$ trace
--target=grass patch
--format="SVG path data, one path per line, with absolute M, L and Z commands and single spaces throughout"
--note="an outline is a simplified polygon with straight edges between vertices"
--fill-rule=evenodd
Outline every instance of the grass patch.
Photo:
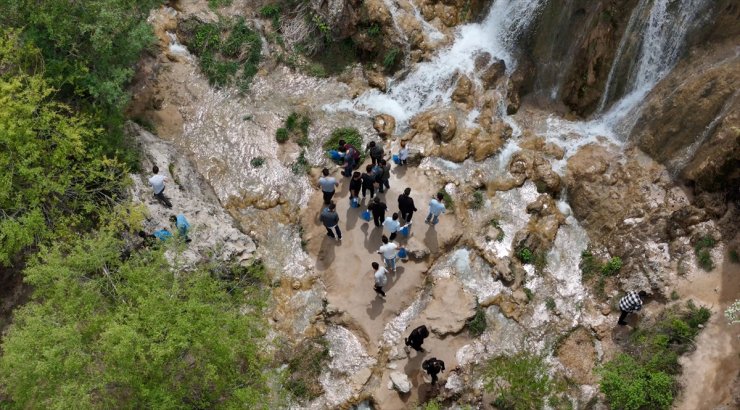
M 704 270 L 709 271 L 713 270 L 715 266 L 710 253 L 711 249 L 713 249 L 716 244 L 716 242 L 712 237 L 708 236 L 704 236 L 697 241 L 694 248 L 698 266 Z
M 677 376 L 682 372 L 678 360 L 681 355 L 693 349 L 693 341 L 710 317 L 710 309 L 695 306 L 691 300 L 684 307 L 676 307 L 667 310 L 652 322 L 634 332 L 630 338 L 624 352 L 611 361 L 606 363 L 599 371 L 602 377 L 600 384 L 601 391 L 605 394 L 612 408 L 632 410 L 649 409 L 669 409 L 678 391 Z
M 310 165 L 305 155 L 305 151 L 302 150 L 296 161 L 291 164 L 291 169 L 294 174 L 299 175 L 304 175 L 308 173 L 310 169 Z
M 219 8 L 229 6 L 232 4 L 232 0 L 208 0 L 208 4 L 211 9 L 215 10 Z
M 254 168 L 258 168 L 262 167 L 265 163 L 265 159 L 263 157 L 259 156 L 257 157 L 255 157 L 250 160 L 250 165 Z
M 479 190 L 475 190 L 472 195 L 472 197 L 468 205 L 469 209 L 476 210 L 478 210 L 482 208 L 485 202 L 485 199 L 483 191 Z
M 393 70 L 399 62 L 401 53 L 400 49 L 394 47 L 387 51 L 383 59 L 382 64 L 385 70 L 389 72 Z
M 278 356 L 277 358 L 280 362 L 287 363 L 286 377 L 283 383 L 287 391 L 297 398 L 309 400 L 318 397 L 323 393 L 323 389 L 318 379 L 329 358 L 329 350 L 327 342 L 322 338 L 315 338 L 302 341 L 294 346 L 284 346 L 278 350 Z
M 282 134 L 278 137 L 278 142 L 285 142 L 289 139 L 291 139 L 302 147 L 306 147 L 310 145 L 309 132 L 309 128 L 311 121 L 307 114 L 292 112 L 286 119 L 284 127 L 277 129 Z
M 273 29 L 277 31 L 280 27 L 280 20 L 281 8 L 279 4 L 274 3 L 262 7 L 259 11 L 260 15 L 265 18 L 268 18 L 272 20 Z
M 623 266 L 623 262 L 621 258 L 616 256 L 606 261 L 596 257 L 588 248 L 581 253 L 581 258 L 579 265 L 582 275 L 582 281 L 592 286 L 595 294 L 602 299 L 606 297 L 605 290 L 607 282 L 607 278 L 616 276 Z
M 468 319 L 467 324 L 469 332 L 472 337 L 478 337 L 486 330 L 487 326 L 485 311 L 476 300 L 476 305 L 475 314 L 472 318 Z
M 620 257 L 613 257 L 601 267 L 601 273 L 606 276 L 614 276 L 622 267 L 623 263 Z
M 534 295 L 531 289 L 524 287 L 523 290 L 527 298 L 527 301 L 530 302 L 534 299 Z
M 548 297 L 545 302 L 546 308 L 551 311 L 554 312 L 556 308 L 556 303 L 552 297 Z
M 534 260 L 534 255 L 532 251 L 528 248 L 524 247 L 517 253 L 517 257 L 519 258 L 522 263 L 527 264 L 532 263 Z
M 511 356 L 500 356 L 493 359 L 488 362 L 483 374 L 486 378 L 485 389 L 494 395 L 495 399 L 493 405 L 501 409 L 513 409 L 518 410 L 543 408 L 547 397 L 556 391 L 557 386 L 550 374 L 543 356 L 534 354 L 530 352 L 521 352 Z
M 442 194 L 443 198 L 442 200 L 444 204 L 446 209 L 449 211 L 454 211 L 455 207 L 454 201 L 452 197 L 446 190 L 446 189 L 442 188 L 438 193 Z
M 364 162 L 365 156 L 362 137 L 357 129 L 352 127 L 345 127 L 333 130 L 330 136 L 323 144 L 323 151 L 336 150 L 338 146 L 339 140 L 345 140 L 345 142 L 351 145 L 360 152 L 360 163 Z
M 676 300 L 680 299 L 680 296 L 676 290 L 673 290 L 671 293 L 670 298 L 672 301 L 676 301 Z
M 288 130 L 285 128 L 281 127 L 276 130 L 276 139 L 278 143 L 284 143 L 288 141 L 290 137 Z

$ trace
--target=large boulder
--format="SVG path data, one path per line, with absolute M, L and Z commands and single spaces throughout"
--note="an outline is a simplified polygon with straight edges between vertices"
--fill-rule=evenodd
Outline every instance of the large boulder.
M 392 387 L 400 393 L 405 394 L 410 392 L 413 386 L 408 376 L 402 372 L 396 371 L 390 372 L 390 379 L 392 383 Z
M 425 310 L 426 323 L 432 332 L 438 335 L 443 336 L 460 332 L 464 327 L 467 320 L 475 314 L 476 302 L 475 297 L 466 291 L 458 279 L 451 277 L 449 278 L 440 278 L 435 282 L 431 298 Z
M 388 114 L 381 114 L 374 117 L 373 122 L 373 127 L 376 131 L 380 137 L 385 138 L 394 134 L 396 125 L 396 122 L 394 117 Z

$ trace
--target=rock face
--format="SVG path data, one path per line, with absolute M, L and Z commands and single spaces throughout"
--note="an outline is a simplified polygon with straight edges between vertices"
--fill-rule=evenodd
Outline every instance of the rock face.
M 394 134 L 396 125 L 395 117 L 387 114 L 381 114 L 374 117 L 373 122 L 373 127 L 378 133 L 379 137 L 385 138 Z
M 573 331 L 567 336 L 556 350 L 555 354 L 558 359 L 566 368 L 573 381 L 580 384 L 593 384 L 595 381 L 593 370 L 597 357 L 593 339 L 589 331 L 584 328 L 580 327 Z
M 464 290 L 459 280 L 455 278 L 444 278 L 438 280 L 435 284 L 430 301 L 426 308 L 427 324 L 432 332 L 441 336 L 460 332 L 464 327 L 467 319 L 475 315 L 475 297 Z
M 410 392 L 412 387 L 413 387 L 411 382 L 406 374 L 396 371 L 390 373 L 390 377 L 393 387 L 399 392 L 404 394 Z
M 675 175 L 680 175 L 696 184 L 702 190 L 732 190 L 740 181 L 738 166 L 740 162 L 740 122 L 738 118 L 740 111 L 740 57 L 736 52 L 736 41 L 693 52 L 688 60 L 676 67 L 650 94 L 632 133 L 632 140 L 644 151 L 663 164 Z

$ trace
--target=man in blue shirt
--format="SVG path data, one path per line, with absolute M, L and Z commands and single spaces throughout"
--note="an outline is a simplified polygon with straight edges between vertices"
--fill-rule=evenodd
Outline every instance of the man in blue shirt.
M 431 222 L 432 225 L 436 225 L 439 220 L 439 216 L 447 210 L 443 202 L 444 195 L 440 192 L 441 193 L 437 193 L 436 197 L 431 200 L 429 204 L 429 213 L 425 220 L 426 224 Z
M 170 220 L 177 230 L 179 234 L 179 236 L 183 237 L 186 243 L 192 242 L 188 236 L 188 232 L 190 227 L 190 225 L 182 212 L 176 216 L 174 215 L 170 216 Z

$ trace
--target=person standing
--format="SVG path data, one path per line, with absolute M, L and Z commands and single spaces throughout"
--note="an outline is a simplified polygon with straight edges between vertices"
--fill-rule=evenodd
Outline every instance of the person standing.
M 362 181 L 362 195 L 364 199 L 368 190 L 370 191 L 370 198 L 373 198 L 375 195 L 374 182 L 375 184 L 375 177 L 373 173 L 373 166 L 369 163 L 366 168 L 366 172 L 361 175 Z
M 339 241 L 343 240 L 342 239 L 342 234 L 340 229 L 338 225 L 339 221 L 339 217 L 335 209 L 336 207 L 335 203 L 331 203 L 323 209 L 320 215 L 320 219 L 323 224 L 327 230 L 327 237 L 335 238 Z M 336 233 L 336 238 L 334 232 L 331 230 L 334 229 Z
M 350 144 L 346 143 L 343 139 L 339 141 L 339 146 L 338 151 L 343 153 L 345 167 L 343 175 L 347 177 L 351 177 L 355 166 L 358 162 L 360 157 L 359 151 L 354 147 Z
M 172 208 L 172 205 L 169 199 L 164 195 L 165 183 L 169 181 L 166 176 L 159 174 L 159 169 L 156 165 L 151 169 L 154 175 L 149 179 L 149 183 L 152 187 L 154 196 L 158 201 L 168 208 Z
M 383 235 L 381 239 L 383 245 L 379 248 L 378 253 L 382 255 L 386 267 L 395 273 L 396 269 L 395 265 L 395 261 L 397 256 L 397 252 L 399 248 L 398 244 L 389 241 L 389 238 Z
M 362 185 L 362 180 L 360 172 L 355 171 L 350 182 L 349 188 L 350 196 L 350 202 L 354 201 L 359 203 L 359 196 Z
M 388 230 L 390 234 L 389 238 L 392 242 L 396 237 L 398 232 L 401 227 L 399 220 L 399 213 L 393 213 L 392 216 L 385 218 L 383 224 L 384 228 Z
M 441 193 L 437 193 L 436 197 L 431 200 L 429 204 L 429 213 L 425 220 L 426 223 L 430 223 L 435 226 L 439 220 L 439 216 L 447 210 L 443 202 L 444 195 L 440 192 Z
M 429 331 L 425 325 L 421 325 L 414 329 L 410 334 L 404 341 L 406 346 L 409 346 L 418 352 L 426 352 L 422 347 L 425 338 L 429 336 Z
M 377 164 L 382 158 L 384 153 L 384 150 L 382 146 L 374 141 L 371 141 L 368 145 L 366 149 L 371 159 L 373 165 Z
M 437 383 L 438 379 L 437 375 L 441 372 L 445 370 L 445 365 L 443 361 L 433 357 L 426 360 L 422 363 L 422 368 L 431 376 L 432 380 L 431 382 L 433 385 Z
M 327 168 L 323 168 L 322 173 L 323 176 L 319 179 L 319 184 L 323 193 L 324 204 L 329 204 L 335 193 L 335 189 L 339 184 L 334 177 L 329 176 L 329 171 Z
M 406 166 L 409 155 L 409 151 L 406 145 L 407 145 L 406 141 L 401 141 L 400 144 L 401 148 L 398 155 L 399 157 L 399 165 Z
M 626 318 L 629 313 L 633 313 L 639 311 L 642 307 L 643 302 L 642 298 L 646 298 L 647 294 L 645 291 L 634 292 L 636 291 L 629 291 L 624 297 L 620 299 L 619 306 L 621 313 L 617 324 L 622 326 L 627 325 Z
M 410 223 L 414 212 L 417 211 L 413 200 L 410 196 L 411 189 L 407 187 L 404 191 L 398 198 L 398 205 L 400 212 L 401 219 L 406 223 Z
M 377 294 L 383 297 L 387 296 L 382 288 L 387 284 L 387 270 L 383 267 L 382 267 L 376 262 L 372 262 L 371 266 L 375 270 L 374 275 L 374 289 Z
M 371 204 L 367 206 L 369 211 L 370 210 L 373 216 L 375 226 L 379 228 L 384 221 L 385 217 L 385 212 L 387 209 L 387 205 L 381 201 L 379 197 L 375 197 Z
M 181 213 L 177 215 L 171 215 L 170 220 L 177 230 L 179 234 L 185 241 L 187 243 L 191 242 L 191 240 L 188 236 L 188 232 L 190 227 L 190 225 L 186 218 L 184 214 Z
M 385 159 L 381 159 L 379 163 L 380 167 L 379 192 L 383 193 L 385 189 L 390 189 L 389 183 L 391 166 Z

